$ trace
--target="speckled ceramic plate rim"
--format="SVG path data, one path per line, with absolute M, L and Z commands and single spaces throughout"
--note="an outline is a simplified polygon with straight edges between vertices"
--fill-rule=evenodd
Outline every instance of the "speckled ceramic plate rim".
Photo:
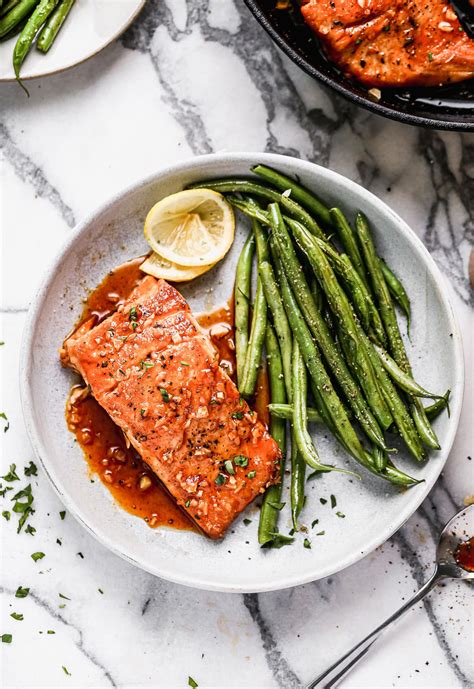
M 128 18 L 117 31 L 95 50 L 86 55 L 82 58 L 74 61 L 62 67 L 32 75 L 28 75 L 22 76 L 22 81 L 32 81 L 36 79 L 60 74 L 84 63 L 96 56 L 122 35 L 135 20 L 144 7 L 147 0 L 140 0 L 136 8 Z M 13 75 L 9 77 L 0 77 L 0 83 L 10 83 L 16 81 L 16 77 Z M 47 54 L 45 58 L 47 62 Z
M 22 338 L 20 357 L 20 394 L 26 429 L 35 454 L 61 500 L 74 517 L 100 542 L 109 549 L 129 562 L 157 576 L 176 583 L 201 589 L 239 593 L 279 590 L 303 584 L 332 575 L 359 561 L 385 542 L 410 518 L 430 492 L 444 467 L 453 444 L 461 413 L 464 383 L 464 366 L 461 336 L 453 309 L 446 294 L 447 290 L 444 277 L 420 239 L 398 215 L 373 194 L 354 182 L 337 173 L 316 164 L 277 154 L 256 153 L 219 153 L 200 156 L 167 167 L 132 184 L 114 196 L 90 214 L 76 226 L 74 233 L 50 265 L 29 310 Z M 410 490 L 411 495 L 417 490 L 416 498 L 400 511 L 399 517 L 390 527 L 383 530 L 367 542 L 363 551 L 347 556 L 319 571 L 316 575 L 296 576 L 287 579 L 278 574 L 278 580 L 257 588 L 229 585 L 224 582 L 196 580 L 185 573 L 161 567 L 155 568 L 126 554 L 108 537 L 95 528 L 82 517 L 80 507 L 68 494 L 66 486 L 61 485 L 48 465 L 48 451 L 40 439 L 34 419 L 33 407 L 28 385 L 32 361 L 32 348 L 36 325 L 41 316 L 43 304 L 58 266 L 80 236 L 98 216 L 110 209 L 125 196 L 156 180 L 178 172 L 198 170 L 203 164 L 216 163 L 247 162 L 249 167 L 258 159 L 261 163 L 284 169 L 290 160 L 310 171 L 316 167 L 319 175 L 344 183 L 346 187 L 377 206 L 396 223 L 400 232 L 434 280 L 435 288 L 449 318 L 448 326 L 453 335 L 453 347 L 454 353 L 453 370 L 458 391 L 452 401 L 450 422 L 443 449 L 436 458 L 436 465 L 425 482 Z

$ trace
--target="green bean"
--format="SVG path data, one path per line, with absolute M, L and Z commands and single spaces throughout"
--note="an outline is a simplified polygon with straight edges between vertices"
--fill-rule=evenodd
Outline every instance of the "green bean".
M 386 466 L 382 475 L 385 479 L 391 482 L 392 484 L 401 486 L 408 487 L 419 484 L 425 480 L 417 480 L 403 472 L 396 467 L 389 461 Z
M 271 403 L 268 405 L 268 409 L 271 415 L 281 419 L 290 420 L 293 418 L 293 406 L 290 404 L 281 404 Z M 307 409 L 307 417 L 308 421 L 320 423 L 322 419 L 318 411 L 315 408 L 309 407 Z
M 387 453 L 377 446 L 374 446 L 372 455 L 374 460 L 374 467 L 377 472 L 383 472 L 387 466 L 387 462 L 388 458 Z
M 429 420 L 434 420 L 446 407 L 448 411 L 448 416 L 450 416 L 449 401 L 450 394 L 450 390 L 448 390 L 443 397 L 439 399 L 431 405 L 425 408 L 425 412 Z
M 76 0 L 61 0 L 61 1 L 44 26 L 38 36 L 36 47 L 41 53 L 47 53 L 51 47 L 74 4 Z
M 270 544 L 273 540 L 277 531 L 277 526 L 279 511 L 275 506 L 281 501 L 286 449 L 286 422 L 273 415 L 271 420 L 270 429 L 271 435 L 277 443 L 281 452 L 280 469 L 280 483 L 271 486 L 266 492 L 263 501 L 259 519 L 258 538 L 260 545 Z M 273 403 L 278 404 L 284 404 L 286 400 L 285 387 L 282 378 L 282 362 L 278 342 L 271 325 L 267 322 L 266 331 L 266 348 L 270 389 L 270 396 Z
M 350 259 L 352 264 L 365 285 L 368 287 L 368 282 L 363 260 L 358 247 L 356 238 L 353 231 L 346 218 L 340 209 L 336 208 L 330 208 L 330 215 L 333 224 L 336 227 L 339 237 L 344 248 Z
M 273 316 L 273 321 L 280 345 L 283 361 L 284 377 L 288 399 L 291 401 L 293 397 L 292 392 L 292 379 L 291 372 L 292 350 L 292 335 L 290 326 L 283 305 L 275 277 L 273 269 L 270 263 L 265 261 L 259 265 L 259 275 L 261 279 L 267 303 Z
M 219 179 L 217 180 L 210 180 L 200 183 L 191 184 L 187 188 L 208 188 L 216 191 L 220 193 L 236 193 L 256 195 L 262 197 L 271 202 L 278 203 L 285 209 L 290 216 L 300 221 L 311 233 L 324 239 L 324 235 L 318 224 L 304 208 L 287 196 L 265 186 L 253 181 L 238 179 Z
M 0 42 L 2 43 L 7 41 L 19 34 L 22 31 L 28 20 L 28 17 L 25 17 L 22 21 L 15 26 L 11 31 L 0 38 Z
M 391 295 L 405 314 L 407 319 L 408 330 L 409 330 L 411 318 L 411 307 L 409 298 L 399 278 L 396 276 L 383 259 L 379 258 L 380 267 Z
M 258 262 L 258 269 L 266 300 L 273 317 L 273 321 L 279 342 L 282 357 L 285 383 L 288 399 L 292 401 L 292 376 L 291 372 L 292 364 L 292 334 L 282 302 L 272 266 L 269 260 L 269 255 L 266 235 L 258 221 L 254 220 L 253 223 L 257 244 Z
M 358 213 L 356 220 L 356 228 L 365 262 L 372 282 L 372 286 L 377 299 L 381 315 L 387 334 L 391 352 L 395 361 L 405 373 L 411 374 L 411 366 L 401 336 L 395 312 L 391 298 L 375 249 L 367 221 L 362 214 Z M 411 397 L 412 403 L 410 408 L 418 433 L 425 444 L 434 449 L 440 449 L 439 441 L 430 425 L 421 402 L 418 397 Z
M 403 371 L 384 349 L 374 344 L 374 348 L 378 355 L 382 364 L 394 382 L 403 390 L 415 396 L 426 398 L 438 399 L 442 398 L 442 396 L 431 393 L 426 390 L 422 387 L 408 374 Z
M 291 512 L 293 528 L 298 531 L 298 519 L 304 505 L 305 499 L 305 486 L 306 464 L 298 448 L 294 430 L 292 426 L 291 466 L 290 495 Z
M 23 63 L 39 30 L 59 2 L 59 0 L 40 0 L 20 35 L 16 43 L 13 53 L 13 65 L 15 74 L 18 81 L 20 81 L 20 70 Z
M 407 447 L 411 453 L 418 461 L 422 461 L 425 457 L 425 453 L 420 441 L 418 434 L 413 421 L 397 391 L 382 365 L 380 360 L 372 345 L 368 339 L 366 334 L 360 328 L 359 335 L 362 341 L 365 345 L 372 364 L 384 398 L 389 408 L 396 426 Z M 341 337 L 341 343 L 344 349 L 346 346 L 346 340 Z M 347 358 L 349 361 L 351 353 L 345 349 Z
M 278 272 L 282 293 L 283 301 L 292 330 L 295 336 L 308 371 L 314 383 L 313 391 L 317 389 L 326 410 L 321 413 L 327 413 L 330 419 L 330 425 L 336 428 L 338 433 L 344 440 L 344 445 L 353 456 L 366 467 L 369 463 L 357 436 L 350 423 L 344 408 L 335 391 L 331 381 L 325 370 L 316 347 L 312 339 L 311 334 L 294 297 L 282 267 L 280 264 Z M 317 409 L 321 412 L 321 407 Z
M 320 220 L 325 226 L 332 226 L 331 216 L 326 205 L 321 201 L 311 192 L 294 180 L 267 166 L 263 165 L 257 165 L 252 168 L 252 172 L 258 175 L 267 182 L 274 186 L 282 192 L 290 189 L 292 198 Z
M 253 256 L 255 249 L 255 238 L 253 233 L 250 233 L 243 247 L 237 263 L 234 293 L 235 315 L 234 313 L 237 378 L 239 386 L 243 381 L 243 373 L 248 345 L 249 331 L 250 295 L 251 284 L 252 262 Z
M 256 294 L 252 318 L 252 322 L 249 341 L 243 375 L 243 379 L 239 390 L 244 397 L 249 397 L 254 394 L 263 348 L 267 319 L 266 311 L 267 307 L 262 284 L 260 277 L 258 277 Z
M 386 449 L 384 438 L 376 420 L 367 405 L 344 360 L 335 344 L 331 334 L 315 304 L 308 284 L 305 278 L 277 205 L 271 203 L 269 210 L 273 235 L 279 250 L 282 263 L 290 285 L 306 322 L 335 378 L 340 386 L 355 416 L 370 439 L 384 449 Z M 294 228 L 294 232 L 299 228 L 305 233 L 304 228 L 298 223 L 298 228 Z
M 0 19 L 0 38 L 8 34 L 26 17 L 31 13 L 38 3 L 38 0 L 20 0 L 20 2 L 14 6 L 11 10 Z
M 374 371 L 365 346 L 361 345 L 361 339 L 358 333 L 359 330 L 349 302 L 338 282 L 329 262 L 317 243 L 306 229 L 300 225 L 292 227 L 292 232 L 298 245 L 307 256 L 320 285 L 325 294 L 331 309 L 340 323 L 342 334 L 347 340 L 347 344 L 351 353 L 351 361 L 352 367 L 364 392 L 371 411 L 384 429 L 391 425 L 392 419 L 389 409 L 381 394 Z
M 307 430 L 307 413 L 306 409 L 307 399 L 307 375 L 304 361 L 299 348 L 297 340 L 293 344 L 293 371 L 294 391 L 293 414 L 293 426 L 294 434 L 297 446 L 302 458 L 308 466 L 318 471 L 329 471 L 334 468 L 321 464 L 317 451 Z
M 1 5 L 0 13 L 0 17 L 2 17 L 5 15 L 12 9 L 17 5 L 18 5 L 21 0 L 6 0 L 8 1 Z

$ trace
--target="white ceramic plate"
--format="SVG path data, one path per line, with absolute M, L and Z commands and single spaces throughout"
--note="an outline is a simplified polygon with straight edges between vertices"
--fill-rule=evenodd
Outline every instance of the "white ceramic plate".
M 122 34 L 136 17 L 147 0 L 77 0 L 49 52 L 45 56 L 33 47 L 22 66 L 21 75 L 23 80 L 46 76 L 63 71 L 86 60 L 99 52 Z M 12 55 L 16 39 L 14 38 L 0 44 L 0 81 L 11 81 L 15 79 L 12 63 Z
M 161 171 L 116 196 L 78 226 L 73 237 L 53 263 L 30 311 L 23 342 L 21 374 L 22 401 L 27 428 L 35 451 L 65 505 L 97 539 L 129 561 L 161 577 L 195 587 L 234 592 L 251 592 L 280 589 L 328 576 L 359 560 L 390 537 L 414 512 L 431 489 L 445 463 L 455 435 L 461 407 L 463 384 L 463 366 L 460 339 L 440 272 L 419 239 L 396 214 L 369 192 L 347 179 L 324 168 L 289 157 L 267 154 L 237 154 L 206 155 Z M 247 527 L 240 516 L 223 541 L 214 542 L 194 533 L 164 528 L 153 530 L 118 507 L 100 481 L 90 483 L 86 461 L 65 424 L 65 401 L 74 376 L 59 365 L 58 349 L 81 313 L 81 300 L 115 265 L 147 251 L 142 229 L 146 212 L 156 201 L 193 181 L 231 175 L 247 175 L 251 166 L 260 161 L 298 177 L 331 205 L 339 204 L 349 214 L 360 208 L 371 220 L 380 252 L 403 279 L 413 304 L 412 344 L 408 344 L 417 379 L 435 391 L 452 390 L 451 418 L 445 413 L 434 422 L 442 447 L 425 466 L 417 466 L 402 452 L 396 460 L 400 466 L 426 482 L 403 492 L 364 472 L 362 483 L 333 472 L 307 484 L 308 499 L 301 520 L 308 525 L 317 517 L 320 523 L 307 535 L 313 541 L 313 549 L 304 549 L 301 534 L 294 545 L 277 550 L 260 550 L 257 541 L 258 508 L 251 505 L 243 516 L 253 520 Z M 225 303 L 232 289 L 235 266 L 247 225 L 239 220 L 235 244 L 227 257 L 216 268 L 182 289 L 195 311 Z M 333 442 L 319 435 L 316 440 L 324 461 L 355 465 Z M 337 499 L 337 510 L 320 503 L 320 497 L 328 498 L 333 493 Z M 281 513 L 281 531 L 287 533 L 291 526 L 287 511 Z M 335 516 L 338 509 L 345 514 L 345 519 Z M 325 536 L 315 536 L 316 531 L 325 531 Z

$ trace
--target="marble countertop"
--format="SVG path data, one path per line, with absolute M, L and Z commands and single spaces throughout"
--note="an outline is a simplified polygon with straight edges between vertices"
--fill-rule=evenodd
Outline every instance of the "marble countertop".
M 0 85 L 2 247 L 1 361 L 3 397 L 0 410 L 8 415 L 10 430 L 1 434 L 2 474 L 15 462 L 21 475 L 33 456 L 23 425 L 18 388 L 18 352 L 27 309 L 45 267 L 79 219 L 116 191 L 161 166 L 201 153 L 226 150 L 268 151 L 291 154 L 326 165 L 364 185 L 390 204 L 417 232 L 448 279 L 450 295 L 464 335 L 467 376 L 463 415 L 453 451 L 440 480 L 419 510 L 393 538 L 361 562 L 331 578 L 289 590 L 267 594 L 227 595 L 193 590 L 162 581 L 119 559 L 90 537 L 70 515 L 60 518 L 61 504 L 42 470 L 33 478 L 36 535 L 15 534 L 15 524 L 1 519 L 1 634 L 12 633 L 12 644 L 1 644 L 0 685 L 6 689 L 50 687 L 145 687 L 167 689 L 186 687 L 191 675 L 201 687 L 300 688 L 401 604 L 423 582 L 432 566 L 438 531 L 474 491 L 473 454 L 472 294 L 466 274 L 474 227 L 474 136 L 417 129 L 379 118 L 353 106 L 319 86 L 281 55 L 239 0 L 151 0 L 137 21 L 121 39 L 94 59 L 62 75 L 31 83 L 29 100 L 16 85 Z M 348 687 L 473 687 L 472 586 L 451 582 L 417 606 L 341 686 Z M 19 585 L 31 588 L 27 599 L 14 597 Z M 48 553 L 43 562 L 34 563 L 30 556 L 35 550 Z M 23 622 L 10 618 L 12 611 L 25 615 Z

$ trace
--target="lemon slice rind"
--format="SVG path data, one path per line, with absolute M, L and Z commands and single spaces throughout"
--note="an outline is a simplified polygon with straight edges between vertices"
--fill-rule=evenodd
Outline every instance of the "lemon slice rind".
M 203 274 L 212 268 L 213 264 L 205 266 L 197 266 L 193 267 L 181 266 L 171 262 L 155 253 L 151 253 L 140 266 L 140 270 L 156 278 L 160 278 L 172 282 L 188 282 Z

